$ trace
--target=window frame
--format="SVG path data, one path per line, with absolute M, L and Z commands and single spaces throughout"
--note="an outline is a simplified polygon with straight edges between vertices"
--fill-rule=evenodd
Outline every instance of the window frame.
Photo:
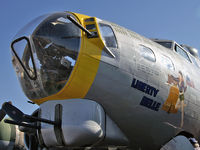
M 14 55 L 19 62 L 19 63 L 27 75 L 31 80 L 36 80 L 37 78 L 37 74 L 36 67 L 35 63 L 36 65 L 33 55 L 33 51 L 31 45 L 31 43 L 28 37 L 24 36 L 22 37 L 21 37 L 15 40 L 11 43 L 11 49 Z M 30 51 L 30 56 L 31 62 L 33 66 L 33 72 L 30 74 L 29 68 L 28 70 L 27 68 L 18 54 L 14 47 L 14 45 L 18 42 L 23 41 L 21 40 L 25 40 L 27 43 L 29 53 Z
M 139 50 L 140 56 L 141 56 L 146 60 L 150 62 L 156 63 L 155 62 L 157 61 L 156 56 L 153 50 L 149 47 L 142 44 L 139 44 Z M 154 56 L 155 60 L 153 61 L 149 59 L 146 57 L 145 58 L 143 54 L 142 56 L 140 49 L 141 51 L 141 47 L 142 49 L 146 48 L 144 49 L 151 51 Z
M 161 62 L 160 62 L 162 66 L 167 67 L 165 68 L 171 71 L 175 71 L 175 66 L 171 58 L 163 54 L 159 55 L 162 56 L 160 58 Z M 171 63 L 173 67 L 173 69 L 169 69 L 166 65 L 163 65 L 162 61 L 163 57 L 169 60 Z
M 100 35 L 104 44 L 107 48 L 116 49 L 118 49 L 119 45 L 118 47 L 118 42 L 114 31 L 111 25 L 106 23 L 100 22 L 98 23 L 100 34 Z M 117 47 L 108 47 L 104 39 L 105 39 L 103 36 L 102 31 L 101 33 L 102 29 L 101 31 L 101 25 L 106 26 L 110 28 L 113 34 L 114 40 L 115 38 L 116 46 Z
M 192 63 L 191 58 L 189 57 L 188 52 L 180 46 L 178 44 L 175 44 L 174 49 L 177 54 L 179 54 L 180 56 L 183 57 L 184 59 L 187 60 L 188 62 Z M 185 57 L 180 53 L 177 51 L 177 47 L 181 50 L 186 54 L 187 58 Z M 188 59 L 187 59 L 188 58 Z

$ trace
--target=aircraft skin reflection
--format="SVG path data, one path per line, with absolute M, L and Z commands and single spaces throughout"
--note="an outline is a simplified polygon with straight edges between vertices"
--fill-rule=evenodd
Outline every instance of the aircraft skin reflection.
M 23 114 L 20 123 L 34 124 L 36 129 L 34 133 L 35 139 L 42 148 L 56 148 L 60 147 L 69 148 L 91 147 L 98 148 L 104 148 L 112 146 L 116 148 L 150 150 L 160 149 L 163 145 L 165 146 L 174 137 L 177 141 L 177 145 L 186 139 L 178 137 L 182 135 L 190 139 L 194 137 L 199 140 L 200 135 L 199 108 L 200 103 L 198 99 L 200 84 L 198 80 L 200 70 L 197 65 L 200 64 L 199 58 L 195 57 L 178 44 L 174 42 L 171 49 L 160 45 L 159 40 L 150 40 L 138 34 L 113 23 L 96 18 L 76 13 L 68 12 L 50 14 L 44 20 L 44 18 L 37 24 L 28 38 L 22 58 L 18 56 L 18 50 L 16 45 L 20 43 L 24 35 L 17 35 L 11 45 L 13 56 L 14 67 L 17 71 L 17 74 L 23 90 L 27 97 L 35 103 L 39 105 L 35 118 L 28 118 L 31 120 L 25 120 Z M 183 147 L 191 146 L 190 142 L 184 142 Z M 44 121 L 46 118 L 54 123 L 49 123 Z M 25 132 L 27 139 L 30 135 Z M 36 79 L 31 78 L 31 76 L 36 77 Z M 32 65 L 28 64 L 32 61 Z

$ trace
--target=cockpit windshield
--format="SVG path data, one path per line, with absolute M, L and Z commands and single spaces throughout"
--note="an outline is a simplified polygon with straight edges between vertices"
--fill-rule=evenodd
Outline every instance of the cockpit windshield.
M 63 13 L 56 13 L 44 16 L 38 18 L 32 22 L 18 33 L 13 42 L 11 46 L 13 52 L 13 56 L 12 60 L 20 82 L 23 89 L 28 98 L 33 99 L 37 99 L 49 96 L 58 92 L 62 89 L 67 82 L 74 67 L 76 63 L 77 58 L 80 47 L 81 38 L 81 32 L 79 28 L 72 23 L 67 19 L 67 15 L 72 15 L 65 12 Z M 33 29 L 27 29 L 27 27 L 33 27 Z
M 171 42 L 167 42 L 155 41 L 157 43 L 167 48 L 172 49 L 173 43 Z

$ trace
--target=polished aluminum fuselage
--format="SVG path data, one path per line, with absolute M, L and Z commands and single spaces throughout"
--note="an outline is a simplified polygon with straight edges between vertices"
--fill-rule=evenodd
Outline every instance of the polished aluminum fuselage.
M 199 118 L 200 120 L 199 112 L 200 102 L 198 98 L 200 86 L 200 81 L 197 80 L 200 72 L 194 65 L 175 52 L 160 45 L 146 38 L 119 26 L 105 21 L 100 21 L 111 25 L 115 33 L 118 44 L 118 49 L 110 49 L 115 56 L 115 58 L 109 57 L 103 50 L 98 71 L 95 79 L 90 89 L 85 98 L 93 100 L 102 105 L 106 112 L 116 123 L 128 138 L 132 147 L 146 149 L 151 149 L 153 150 L 158 149 L 172 138 L 182 131 L 185 131 L 193 134 L 198 139 L 200 131 L 199 124 L 200 126 Z M 184 110 L 184 123 L 182 128 L 180 127 L 181 117 L 181 110 L 179 109 L 177 113 L 169 113 L 161 109 L 169 94 L 170 86 L 167 82 L 169 74 L 177 77 L 179 71 L 183 72 L 184 77 L 189 76 L 194 81 L 195 89 L 187 85 L 187 90 L 184 95 L 184 101 L 185 105 Z M 159 90 L 156 96 L 153 96 L 132 87 L 133 79 L 137 80 Z M 154 52 L 156 58 L 156 62 L 151 62 L 140 56 L 139 51 L 140 44 L 149 48 Z M 154 101 L 160 105 L 157 111 L 148 108 L 141 105 L 141 101 L 144 96 L 149 97 Z M 166 56 L 171 59 L 174 65 L 174 70 L 170 70 L 163 66 L 162 55 Z

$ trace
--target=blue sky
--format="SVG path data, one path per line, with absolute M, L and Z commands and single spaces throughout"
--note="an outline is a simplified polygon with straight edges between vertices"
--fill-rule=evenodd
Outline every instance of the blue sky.
M 13 104 L 23 110 L 24 112 L 30 114 L 38 107 L 25 102 L 28 100 L 22 91 L 13 68 L 11 62 L 11 58 L 10 43 L 15 35 L 20 29 L 34 18 L 43 14 L 59 11 L 71 11 L 101 18 L 118 24 L 149 38 L 154 38 L 171 39 L 181 43 L 187 44 L 200 49 L 200 0 L 128 0 L 124 1 L 116 0 L 75 0 L 22 0 L 16 1 L 6 0 L 2 0 L 0 7 L 0 66 L 1 70 L 0 75 L 0 105 L 6 101 L 11 100 Z

